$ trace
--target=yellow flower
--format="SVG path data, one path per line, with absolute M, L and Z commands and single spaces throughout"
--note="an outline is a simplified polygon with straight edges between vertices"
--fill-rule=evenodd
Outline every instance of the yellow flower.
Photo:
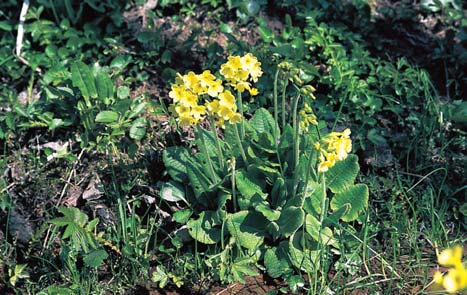
M 236 90 L 240 92 L 245 92 L 243 91 L 248 90 L 252 96 L 257 95 L 259 90 L 252 88 L 250 82 L 257 82 L 259 77 L 262 75 L 261 67 L 261 63 L 257 59 L 257 58 L 250 53 L 248 53 L 242 57 L 238 56 L 229 56 L 228 61 L 221 66 L 220 72 L 229 83 Z
M 326 172 L 338 161 L 344 160 L 351 151 L 352 147 L 350 136 L 350 129 L 347 129 L 342 132 L 332 132 L 327 135 L 314 145 L 315 149 L 320 151 L 320 156 L 319 158 L 320 162 L 318 166 L 318 172 Z
M 438 257 L 438 262 L 440 265 L 447 266 L 452 266 L 456 267 L 457 266 L 462 265 L 462 248 L 460 245 L 456 245 L 454 248 L 446 249 L 441 252 Z
M 317 126 L 318 124 L 317 118 L 312 109 L 307 103 L 304 103 L 304 107 L 303 108 L 300 112 L 299 114 L 300 116 L 300 125 L 301 129 L 306 130 L 310 124 L 315 125 Z
M 438 261 L 440 265 L 447 266 L 451 267 L 446 275 L 443 276 L 440 272 L 436 272 L 433 279 L 434 282 L 440 285 L 442 285 L 447 292 L 452 294 L 467 288 L 467 270 L 462 262 L 462 248 L 459 244 L 453 248 L 443 250 L 438 256 Z

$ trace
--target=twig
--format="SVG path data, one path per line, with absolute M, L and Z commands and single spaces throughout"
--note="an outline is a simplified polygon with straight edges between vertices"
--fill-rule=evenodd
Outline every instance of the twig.
M 18 28 L 16 43 L 16 54 L 19 58 L 21 55 L 21 50 L 23 45 L 24 29 L 25 16 L 26 16 L 29 6 L 29 0 L 23 0 L 23 3 L 19 19 L 19 23 Z

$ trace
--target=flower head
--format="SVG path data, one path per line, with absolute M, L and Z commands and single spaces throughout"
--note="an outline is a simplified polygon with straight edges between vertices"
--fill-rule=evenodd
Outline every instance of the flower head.
M 231 86 L 236 90 L 243 93 L 246 89 L 253 96 L 258 94 L 258 89 L 251 87 L 251 82 L 257 82 L 259 77 L 262 75 L 261 64 L 257 59 L 257 58 L 250 53 L 248 53 L 241 57 L 239 56 L 229 56 L 227 62 L 222 65 L 220 72 Z
M 351 129 L 347 129 L 342 132 L 332 132 L 324 137 L 319 142 L 315 143 L 315 149 L 320 152 L 318 170 L 320 172 L 325 172 L 329 170 L 338 161 L 344 160 L 351 151 L 352 147 L 352 143 L 350 137 Z
M 462 248 L 459 244 L 453 248 L 443 250 L 438 256 L 438 261 L 440 265 L 444 266 L 451 267 L 445 275 L 440 272 L 439 271 L 435 273 L 433 280 L 436 284 L 442 285 L 447 292 L 453 294 L 460 290 L 467 288 L 467 270 L 464 266 L 462 262 Z

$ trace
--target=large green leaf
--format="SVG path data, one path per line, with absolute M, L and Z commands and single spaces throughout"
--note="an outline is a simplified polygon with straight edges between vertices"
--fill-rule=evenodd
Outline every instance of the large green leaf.
M 359 170 L 358 159 L 357 155 L 349 155 L 345 160 L 339 161 L 325 173 L 326 183 L 333 193 L 338 193 L 343 191 L 353 185 Z
M 185 198 L 185 191 L 182 185 L 173 181 L 169 181 L 169 182 L 163 184 L 160 190 L 160 197 L 164 200 L 170 202 L 175 202 L 182 201 L 188 204 L 188 203 Z
M 258 195 L 264 199 L 266 196 L 259 184 L 259 179 L 247 172 L 241 170 L 236 173 L 235 177 L 236 183 L 236 187 L 241 194 L 243 198 L 239 200 L 239 204 L 243 207 L 247 207 L 250 201 L 253 196 Z
M 321 183 L 318 183 L 310 180 L 307 185 L 305 189 L 305 193 L 304 206 L 303 206 L 306 212 L 310 214 L 317 214 L 317 215 L 321 214 L 321 203 L 323 196 L 324 192 Z
M 202 146 L 202 143 L 201 136 L 203 136 L 205 144 L 206 144 L 206 149 L 210 157 L 216 157 L 217 155 L 217 147 L 215 141 L 214 135 L 210 131 L 203 129 L 202 130 L 201 135 L 198 131 L 196 134 L 196 139 L 197 145 L 198 147 Z M 219 140 L 221 147 L 223 143 Z
M 187 227 L 190 235 L 196 240 L 204 244 L 214 244 L 220 241 L 221 236 L 221 232 L 220 228 L 216 227 L 214 220 L 215 212 L 211 211 L 205 211 L 200 214 L 198 219 L 192 219 L 187 222 Z
M 251 125 L 254 130 L 259 133 L 267 133 L 274 134 L 276 125 L 275 121 L 273 117 L 266 109 L 262 108 L 259 108 L 255 113 L 253 117 L 250 122 Z
M 368 206 L 368 202 L 369 194 L 368 187 L 364 184 L 358 184 L 336 194 L 331 201 L 330 205 L 331 209 L 335 211 L 338 210 L 346 204 L 350 204 L 351 208 L 346 214 L 341 217 L 343 221 L 347 222 L 356 220 L 361 212 L 365 210 Z
M 317 249 L 316 244 L 306 232 L 305 234 L 301 231 L 299 231 L 290 237 L 288 245 L 288 251 L 289 257 L 293 265 L 298 268 L 306 272 L 312 272 L 315 267 L 319 267 L 319 255 L 320 251 Z
M 304 218 L 304 213 L 303 209 L 295 206 L 291 206 L 283 209 L 277 223 L 279 226 L 279 231 L 283 236 L 288 237 L 294 233 L 302 224 L 303 226 Z
M 324 245 L 328 245 L 334 243 L 335 241 L 333 238 L 333 234 L 332 230 L 328 227 L 321 227 L 319 222 L 317 218 L 310 214 L 306 214 L 306 220 L 305 227 L 306 231 L 315 241 L 320 242 Z
M 83 259 L 84 263 L 88 266 L 93 267 L 97 267 L 101 265 L 105 258 L 106 259 L 108 257 L 108 253 L 105 250 L 101 249 L 96 249 L 98 250 L 94 250 L 84 256 Z
M 97 91 L 99 99 L 103 101 L 109 101 L 109 99 L 113 98 L 114 94 L 114 86 L 110 77 L 109 74 L 102 70 L 98 70 L 96 77 Z
M 263 216 L 256 212 L 252 211 L 241 211 L 234 214 L 229 215 L 226 224 L 229 232 L 241 246 L 250 249 L 254 249 L 260 246 L 263 242 L 265 234 L 264 230 L 267 224 L 267 220 Z
M 93 98 L 97 98 L 97 91 L 94 77 L 91 70 L 87 65 L 80 61 L 74 63 L 71 67 L 71 75 L 73 86 L 77 87 L 81 92 L 81 93 L 86 99 Z
M 190 156 L 188 152 L 185 148 L 179 147 L 167 147 L 163 153 L 163 161 L 170 176 L 176 181 L 184 183 L 188 179 L 187 172 L 187 163 L 189 160 Z
M 279 247 L 273 248 L 269 248 L 265 253 L 264 258 L 264 262 L 266 269 L 267 273 L 273 278 L 277 278 L 279 277 L 290 269 L 290 266 L 287 258 L 286 245 L 285 243 L 281 243 Z
M 117 112 L 111 111 L 105 110 L 107 111 L 102 111 L 97 114 L 95 120 L 95 121 L 99 123 L 108 124 L 117 122 L 119 115 Z

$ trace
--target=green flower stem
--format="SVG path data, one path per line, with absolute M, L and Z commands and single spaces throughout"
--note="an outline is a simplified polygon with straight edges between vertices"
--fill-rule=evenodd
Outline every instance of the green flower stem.
M 201 140 L 201 150 L 204 154 L 206 158 L 206 162 L 207 162 L 211 177 L 212 182 L 214 183 L 216 182 L 216 178 L 213 166 L 211 160 L 207 151 L 205 140 L 203 135 L 201 127 L 198 125 L 196 125 L 197 131 Z
M 232 194 L 234 211 L 236 214 L 237 210 L 237 200 L 236 191 L 235 172 L 236 171 L 235 168 L 236 164 L 235 161 L 235 157 L 232 157 L 231 162 L 231 176 L 232 190 Z
M 241 141 L 237 126 L 235 125 L 233 125 L 235 136 L 236 140 L 241 152 L 241 156 L 246 166 L 250 165 L 249 164 L 243 147 L 242 141 Z
M 275 129 L 275 140 L 277 141 L 279 134 L 278 125 L 279 121 L 278 116 L 278 99 L 277 86 L 279 73 L 280 71 L 279 67 L 278 67 L 275 74 L 274 79 L 273 89 L 274 109 L 274 116 L 276 124 Z
M 322 234 L 323 225 L 325 217 L 326 217 L 327 209 L 326 188 L 326 182 L 325 173 L 321 173 L 322 194 L 321 203 L 320 226 L 318 235 L 319 243 L 319 249 L 320 253 L 319 255 L 321 267 L 320 267 L 322 270 L 325 262 L 324 255 L 325 245 L 323 245 Z M 324 278 L 324 275 L 321 275 L 322 279 Z
M 292 116 L 293 114 L 293 125 L 294 133 L 293 138 L 294 160 L 294 177 L 293 194 L 291 195 L 295 196 L 296 194 L 296 189 L 298 182 L 299 175 L 298 171 L 299 167 L 299 148 L 300 144 L 299 131 L 298 117 L 297 115 L 298 103 L 300 99 L 300 94 L 294 98 Z
M 289 81 L 285 79 L 282 94 L 282 130 L 284 130 L 286 123 L 286 91 Z
M 338 113 L 333 124 L 331 131 L 332 132 L 334 131 L 338 121 L 344 105 L 346 101 L 347 97 L 348 96 L 345 96 L 342 102 L 339 107 Z
M 210 117 L 211 129 L 212 132 L 215 140 L 217 151 L 220 168 L 223 170 L 225 165 L 224 164 L 224 158 L 218 135 L 217 132 L 217 130 L 215 126 L 215 123 L 212 117 Z
M 241 117 L 240 130 L 241 140 L 243 140 L 245 135 L 244 122 L 243 108 L 242 95 L 240 91 L 237 91 L 237 95 L 238 107 Z

